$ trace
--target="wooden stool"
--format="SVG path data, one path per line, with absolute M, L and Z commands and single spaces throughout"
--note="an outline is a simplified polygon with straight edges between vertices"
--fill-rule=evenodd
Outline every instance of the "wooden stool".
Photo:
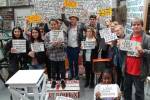
M 98 79 L 101 74 L 101 71 L 102 73 L 104 69 L 108 66 L 109 66 L 109 65 L 111 61 L 111 59 L 109 58 L 102 59 L 104 58 L 99 58 L 97 59 L 93 59 L 93 69 L 95 76 L 95 83 L 97 84 L 98 83 Z

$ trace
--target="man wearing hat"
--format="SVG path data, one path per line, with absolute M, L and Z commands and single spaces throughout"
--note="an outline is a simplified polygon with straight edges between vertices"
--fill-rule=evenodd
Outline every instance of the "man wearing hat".
M 82 37 L 82 34 L 83 30 L 81 30 L 83 26 L 79 25 L 78 20 L 79 22 L 79 18 L 75 15 L 73 15 L 69 16 L 69 21 L 66 19 L 64 11 L 65 11 L 64 7 L 62 8 L 62 12 L 61 17 L 62 15 L 62 20 L 67 27 L 68 27 L 67 32 L 68 41 L 67 54 L 68 59 L 69 63 L 69 68 L 70 74 L 69 79 L 71 79 L 75 78 L 77 80 L 79 79 L 78 70 L 79 69 L 78 66 L 78 59 L 80 50 L 80 46 Z

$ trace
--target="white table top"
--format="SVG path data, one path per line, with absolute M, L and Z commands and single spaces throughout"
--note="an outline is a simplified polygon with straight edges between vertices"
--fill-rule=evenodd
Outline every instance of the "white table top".
M 20 70 L 14 74 L 6 83 L 7 84 L 11 84 L 9 85 L 14 84 L 12 85 L 18 84 L 22 85 L 22 84 L 26 85 L 24 84 L 36 84 L 39 80 L 43 74 L 44 72 L 44 70 Z

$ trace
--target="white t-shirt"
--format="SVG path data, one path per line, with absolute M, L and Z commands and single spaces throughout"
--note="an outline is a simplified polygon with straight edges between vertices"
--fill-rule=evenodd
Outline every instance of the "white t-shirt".
M 94 90 L 94 100 L 96 100 L 96 93 L 99 92 L 101 93 L 101 90 L 100 92 L 102 84 L 97 84 Z M 118 95 L 120 93 L 121 93 L 120 89 L 118 85 L 119 84 L 114 84 L 117 88 Z M 102 98 L 102 100 L 114 100 L 114 98 L 112 97 L 108 98 Z
M 73 47 L 78 47 L 77 34 L 77 25 L 75 28 L 71 28 L 68 33 L 68 46 Z
M 91 49 L 87 49 L 89 50 L 86 50 L 85 57 L 86 62 L 87 61 L 91 61 L 91 54 L 92 50 Z M 90 38 L 86 38 L 86 41 L 96 41 L 96 39 L 94 38 L 88 39 Z

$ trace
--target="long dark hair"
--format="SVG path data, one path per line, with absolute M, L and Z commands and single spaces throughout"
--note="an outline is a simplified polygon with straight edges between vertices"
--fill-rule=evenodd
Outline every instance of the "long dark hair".
M 114 76 L 112 70 L 114 69 L 109 68 L 105 68 L 107 69 L 104 69 L 99 78 L 98 81 L 100 84 L 102 82 L 102 78 L 104 73 L 107 73 L 111 75 L 112 77 L 112 85 L 114 82 Z
M 13 39 L 17 39 L 14 34 L 15 29 L 18 29 L 20 31 L 20 35 L 19 39 L 24 39 L 23 35 L 23 31 L 20 27 L 16 26 L 18 27 L 14 27 L 12 31 L 12 37 Z
M 40 43 L 42 40 L 40 30 L 38 27 L 33 27 L 31 30 L 31 42 L 35 42 L 33 41 L 35 40 L 32 35 L 32 31 L 35 30 L 38 32 L 38 38 L 37 39 Z

